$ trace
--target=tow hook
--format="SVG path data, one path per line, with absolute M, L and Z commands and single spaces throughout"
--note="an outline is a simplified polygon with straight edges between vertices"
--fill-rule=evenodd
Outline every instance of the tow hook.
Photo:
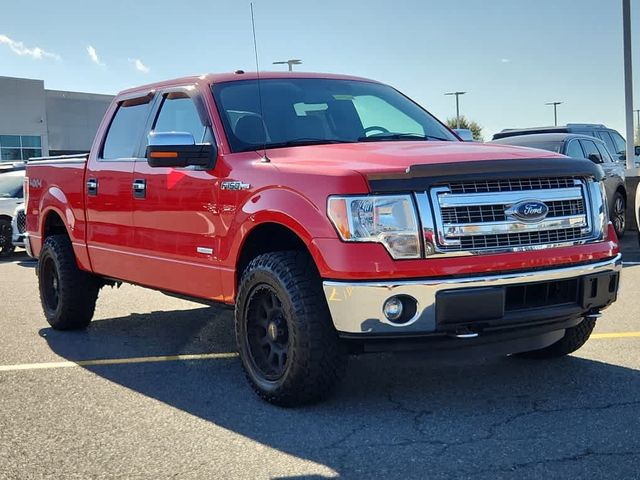
M 452 336 L 456 338 L 462 339 L 466 339 L 475 338 L 479 336 L 479 333 L 471 331 L 471 330 L 465 327 L 457 330 L 456 331 Z

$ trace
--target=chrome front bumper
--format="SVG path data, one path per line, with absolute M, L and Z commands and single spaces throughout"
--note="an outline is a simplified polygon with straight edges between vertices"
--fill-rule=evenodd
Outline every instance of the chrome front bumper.
M 426 334 L 438 332 L 436 298 L 439 292 L 461 289 L 518 285 L 549 281 L 565 280 L 611 272 L 619 272 L 622 267 L 621 254 L 610 259 L 594 263 L 551 269 L 457 278 L 443 278 L 403 281 L 373 282 L 369 281 L 357 282 L 323 281 L 323 288 L 336 330 L 341 333 L 352 334 Z M 398 325 L 387 320 L 382 310 L 384 302 L 391 297 L 404 294 L 417 300 L 417 310 L 415 315 L 405 323 Z M 468 309 L 474 309 L 474 305 L 468 305 Z

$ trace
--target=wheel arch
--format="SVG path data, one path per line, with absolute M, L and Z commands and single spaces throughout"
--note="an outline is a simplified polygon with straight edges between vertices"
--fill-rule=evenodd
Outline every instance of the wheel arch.
M 235 264 L 235 288 L 234 295 L 241 278 L 242 273 L 249 263 L 256 257 L 265 253 L 289 250 L 304 251 L 315 261 L 314 257 L 307 243 L 301 235 L 285 224 L 274 221 L 266 221 L 253 227 L 244 237 L 239 249 Z
M 42 241 L 46 240 L 46 238 L 52 235 L 56 235 L 63 234 L 70 237 L 70 235 L 61 213 L 54 208 L 50 208 L 43 214 L 43 218 L 41 226 L 41 231 Z

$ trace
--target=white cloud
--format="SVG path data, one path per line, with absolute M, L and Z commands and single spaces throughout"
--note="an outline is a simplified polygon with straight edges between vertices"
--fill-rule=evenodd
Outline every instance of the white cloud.
M 501 58 L 500 61 L 502 63 L 510 63 L 511 61 L 510 59 L 506 58 Z
M 130 57 L 129 62 L 133 63 L 136 69 L 137 70 L 143 73 L 149 73 L 150 69 L 150 68 L 145 65 L 140 59 L 135 58 L 131 58 Z
M 39 60 L 45 58 L 50 58 L 58 61 L 62 58 L 57 54 L 49 52 L 39 47 L 27 48 L 22 42 L 14 40 L 4 34 L 0 34 L 0 44 L 3 44 L 7 46 L 16 54 L 20 56 L 27 56 Z
M 106 64 L 101 62 L 99 58 L 96 50 L 93 46 L 89 45 L 86 49 L 88 54 L 90 58 L 93 63 L 99 66 L 104 67 L 106 66 Z

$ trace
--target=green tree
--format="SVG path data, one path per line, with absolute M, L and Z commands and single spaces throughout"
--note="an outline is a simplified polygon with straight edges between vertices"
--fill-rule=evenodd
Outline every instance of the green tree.
M 482 142 L 484 138 L 482 134 L 482 128 L 476 121 L 472 121 L 468 120 L 465 116 L 461 115 L 460 118 L 460 129 L 468 129 L 472 132 L 474 140 Z M 457 122 L 455 117 L 446 119 L 446 123 L 451 129 L 457 128 Z

